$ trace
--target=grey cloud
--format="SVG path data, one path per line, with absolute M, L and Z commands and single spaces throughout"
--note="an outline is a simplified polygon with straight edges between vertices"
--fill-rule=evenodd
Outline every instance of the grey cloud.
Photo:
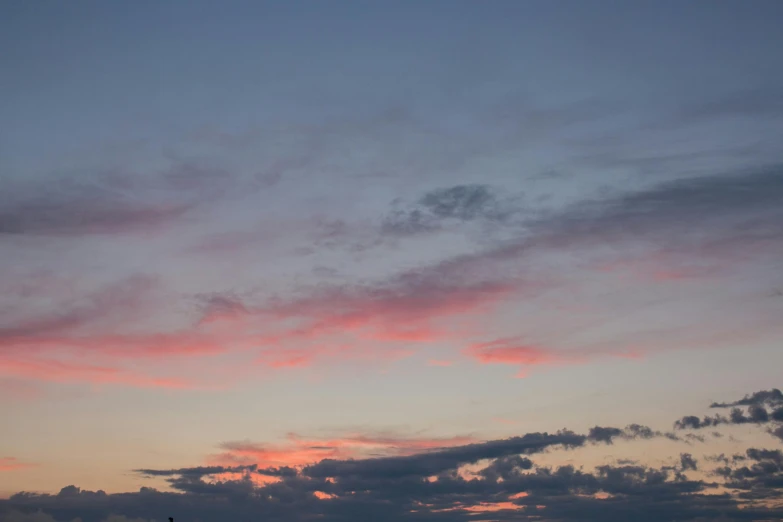
M 611 444 L 614 438 L 621 436 L 624 433 L 621 429 L 609 427 L 599 427 L 597 426 L 590 429 L 588 435 L 588 439 L 592 441 L 603 442 Z
M 501 201 L 488 186 L 473 184 L 434 189 L 421 196 L 415 204 L 394 211 L 383 220 L 382 232 L 402 236 L 440 230 L 450 222 L 459 222 L 463 223 L 477 221 L 503 223 L 520 210 L 509 201 Z
M 721 403 L 715 402 L 710 405 L 710 408 L 726 408 L 738 406 L 763 405 L 769 405 L 773 406 L 778 405 L 783 405 L 783 393 L 778 389 L 774 388 L 770 390 L 763 390 L 746 396 L 742 399 L 733 402 L 725 403 Z
M 0 199 L 0 235 L 77 236 L 96 234 L 115 234 L 154 230 L 183 216 L 196 207 L 221 195 L 233 179 L 227 172 L 184 164 L 153 175 L 112 172 L 96 176 L 89 182 L 57 178 L 53 180 L 7 184 Z
M 783 395 L 777 388 L 759 391 L 738 400 L 730 402 L 713 402 L 709 408 L 731 408 L 728 416 L 718 414 L 701 418 L 691 415 L 683 417 L 674 423 L 675 429 L 679 430 L 692 429 L 696 430 L 726 424 L 740 425 L 745 424 L 772 424 L 767 430 L 770 434 L 783 440 Z M 768 411 L 767 406 L 771 407 Z
M 563 431 L 554 434 L 542 433 L 532 433 L 508 439 L 475 444 L 405 457 L 390 457 L 360 460 L 352 460 L 340 461 L 328 459 L 304 468 L 303 473 L 307 476 L 315 478 L 336 477 L 350 477 L 373 478 L 382 477 L 389 478 L 411 476 L 425 477 L 434 475 L 485 459 L 495 459 L 506 456 L 524 453 L 533 454 L 555 445 L 570 447 L 581 446 L 587 440 L 586 436 L 567 431 Z
M 245 305 L 241 299 L 231 294 L 224 294 L 214 293 L 212 294 L 195 296 L 202 320 L 221 316 L 247 315 L 251 312 Z
M 49 199 L 44 201 L 29 202 L 3 208 L 0 214 L 0 234 L 11 235 L 31 234 L 40 235 L 68 235 L 121 233 L 156 227 L 184 214 L 191 206 L 179 204 L 153 206 L 148 204 L 138 206 L 119 200 L 112 199 L 99 202 L 86 198 L 75 198 L 68 200 Z
M 700 418 L 696 416 L 687 416 L 682 418 L 675 422 L 675 429 L 698 429 L 725 424 L 740 424 L 753 423 L 760 424 L 770 422 L 770 417 L 769 413 L 764 407 L 755 405 L 749 407 L 747 413 L 739 408 L 733 408 L 728 417 L 717 415 Z
M 520 475 L 521 471 L 532 469 L 534 463 L 529 459 L 516 454 L 511 456 L 503 457 L 497 459 L 480 472 L 480 475 L 491 481 L 497 481 L 498 479 L 509 480 Z
M 165 470 L 145 469 L 138 469 L 133 472 L 147 476 L 164 476 L 169 477 L 173 476 L 194 477 L 202 477 L 208 475 L 223 473 L 240 473 L 256 471 L 257 465 L 245 465 L 241 466 L 210 466 L 183 468 Z
M 783 497 L 783 455 L 780 450 L 774 450 L 751 448 L 746 451 L 745 465 L 737 467 L 726 466 L 720 470 L 722 475 L 727 479 L 727 486 L 743 491 L 743 498 L 761 498 L 770 499 Z
M 417 269 L 421 277 L 470 277 L 475 274 L 493 273 L 496 278 L 511 277 L 512 270 L 518 270 L 518 262 L 536 252 L 597 247 L 618 244 L 629 241 L 682 256 L 709 256 L 717 262 L 728 262 L 736 256 L 738 251 L 752 252 L 783 246 L 783 165 L 773 165 L 757 171 L 699 177 L 660 184 L 651 188 L 582 202 L 531 220 L 517 226 L 517 239 L 508 240 L 477 252 L 457 256 Z
M 660 436 L 660 432 L 657 432 L 646 426 L 641 425 L 637 424 L 632 424 L 627 426 L 625 430 L 631 437 L 636 438 L 646 439 L 650 439 L 657 436 Z
M 439 218 L 453 218 L 466 221 L 482 217 L 493 217 L 497 215 L 497 200 L 486 185 L 459 185 L 450 188 L 433 190 L 422 197 L 419 202 L 423 207 Z
M 644 522 L 664 520 L 692 521 L 701 520 L 759 520 L 780 518 L 783 511 L 729 496 L 702 494 L 710 484 L 685 478 L 668 470 L 636 465 L 600 466 L 592 473 L 565 466 L 531 470 L 524 459 L 509 472 L 485 472 L 480 479 L 467 479 L 457 476 L 442 476 L 433 482 L 400 478 L 393 479 L 325 482 L 301 476 L 256 488 L 247 480 L 206 483 L 199 479 L 184 479 L 180 485 L 180 493 L 166 493 L 147 488 L 134 493 L 109 494 L 85 491 L 72 487 L 58 495 L 18 494 L 0 503 L 2 508 L 25 512 L 41 510 L 64 522 L 80 516 L 84 522 L 98 522 L 111 513 L 121 513 L 128 517 L 154 518 L 169 515 L 190 520 L 260 519 L 277 521 L 317 519 L 331 521 L 359 520 L 464 521 L 475 519 L 475 513 L 461 509 L 502 501 L 525 509 L 493 511 L 492 520 L 559 520 L 612 521 L 637 520 Z M 763 498 L 773 498 L 777 490 L 768 474 L 749 466 L 750 473 L 737 470 L 737 476 L 748 476 L 752 483 L 737 482 L 749 491 L 764 484 Z M 333 500 L 320 501 L 313 495 L 317 490 L 334 496 Z M 600 492 L 610 495 L 608 500 L 599 500 L 592 496 Z
M 576 244 L 617 241 L 623 239 L 640 239 L 653 240 L 661 244 L 679 245 L 687 239 L 708 246 L 731 240 L 746 242 L 783 238 L 783 192 L 783 167 L 776 165 L 756 172 L 743 172 L 732 175 L 716 175 L 668 182 L 646 190 L 578 204 L 563 212 L 531 224 L 533 243 L 542 246 L 556 247 Z M 751 223 L 754 228 L 744 228 Z
M 27 317 L 17 317 L 10 323 L 0 322 L 0 348 L 12 345 L 16 342 L 71 332 L 83 327 L 94 325 L 106 320 L 119 317 L 126 319 L 133 317 L 149 302 L 157 282 L 156 278 L 141 274 L 136 274 L 104 286 L 78 299 L 63 299 L 50 310 L 39 311 Z M 21 307 L 18 299 L 17 308 Z
M 674 422 L 675 429 L 698 429 L 711 426 L 715 426 L 719 424 L 723 424 L 727 423 L 727 418 L 720 416 L 716 416 L 712 417 L 706 416 L 702 419 L 697 416 L 690 415 L 684 417 Z
M 698 469 L 698 464 L 697 462 L 690 453 L 680 453 L 680 469 L 684 471 L 687 470 L 694 470 L 694 471 Z

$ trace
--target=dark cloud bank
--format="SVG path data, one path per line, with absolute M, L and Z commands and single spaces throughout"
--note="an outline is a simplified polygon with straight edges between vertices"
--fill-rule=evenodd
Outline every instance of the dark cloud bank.
M 174 493 L 143 487 L 138 492 L 111 494 L 82 490 L 75 486 L 65 487 L 57 494 L 18 493 L 0 503 L 0 519 L 17 519 L 22 513 L 44 513 L 64 522 L 78 517 L 84 522 L 97 522 L 114 513 L 133 518 L 165 520 L 169 516 L 188 521 L 247 520 L 332 520 L 336 521 L 513 520 L 635 521 L 780 520 L 783 515 L 783 454 L 779 448 L 749 448 L 744 454 L 710 456 L 701 460 L 686 452 L 671 456 L 675 464 L 653 467 L 626 460 L 588 470 L 566 465 L 551 467 L 536 464 L 536 455 L 553 450 L 567 450 L 588 445 L 608 447 L 619 441 L 640 441 L 663 437 L 686 444 L 705 440 L 690 430 L 729 424 L 749 424 L 781 438 L 783 397 L 778 389 L 758 392 L 734 402 L 713 404 L 712 408 L 733 408 L 729 416 L 717 415 L 719 422 L 687 416 L 675 423 L 673 432 L 661 432 L 636 424 L 621 428 L 596 426 L 583 435 L 566 429 L 555 433 L 535 433 L 404 456 L 351 460 L 323 460 L 301 468 L 259 468 L 253 465 L 197 467 L 167 470 L 141 469 L 134 472 L 146 477 L 166 477 Z M 258 487 L 252 479 L 261 475 L 275 481 Z M 219 473 L 235 473 L 236 480 L 217 480 Z M 483 514 L 475 510 L 494 504 L 498 509 Z M 471 464 L 472 474 L 459 473 Z

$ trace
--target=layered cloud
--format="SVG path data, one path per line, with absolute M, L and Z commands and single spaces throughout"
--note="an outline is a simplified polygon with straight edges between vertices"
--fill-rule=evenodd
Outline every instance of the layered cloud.
M 476 221 L 492 222 L 506 229 L 506 239 L 486 241 L 469 252 L 393 270 L 389 276 L 283 286 L 284 292 L 249 291 L 240 296 L 228 291 L 200 292 L 187 320 L 159 321 L 183 302 L 182 293 L 165 302 L 148 298 L 167 283 L 154 277 L 132 276 L 89 290 L 75 288 L 66 299 L 44 286 L 13 302 L 13 310 L 0 325 L 0 355 L 5 376 L 66 382 L 109 382 L 137 386 L 187 387 L 194 385 L 183 375 L 164 375 L 148 370 L 150 363 L 131 361 L 185 357 L 197 359 L 242 352 L 266 370 L 305 367 L 326 361 L 337 363 L 349 359 L 392 359 L 414 354 L 436 344 L 444 345 L 478 363 L 515 366 L 523 377 L 530 368 L 592 363 L 604 357 L 641 357 L 648 352 L 686 347 L 715 347 L 773 335 L 777 328 L 774 313 L 775 301 L 756 299 L 746 312 L 730 314 L 718 304 L 700 308 L 695 322 L 675 313 L 660 317 L 651 334 L 632 329 L 630 324 L 596 337 L 590 330 L 614 323 L 617 311 L 611 300 L 589 287 L 592 281 L 630 268 L 648 274 L 617 291 L 641 294 L 673 282 L 710 279 L 753 265 L 759 282 L 775 278 L 770 264 L 783 245 L 783 190 L 779 164 L 764 169 L 672 181 L 566 205 L 543 214 L 528 214 L 518 198 L 500 198 L 485 185 L 459 185 L 430 190 L 417 199 L 417 207 L 394 215 L 409 230 L 425 213 L 432 232 L 449 223 L 458 225 Z M 550 302 L 540 298 L 557 293 L 585 292 L 591 310 L 567 315 L 573 332 L 557 327 L 495 319 L 522 309 L 552 311 Z M 162 177 L 155 189 L 201 195 L 221 192 L 223 175 L 187 171 Z M 649 319 L 639 298 L 622 313 L 638 313 Z M 380 227 L 379 234 L 400 233 L 389 230 L 387 224 Z M 102 182 L 112 188 L 124 178 Z M 89 365 L 73 357 L 92 356 Z M 561 316 L 569 311 L 561 308 L 554 311 Z M 592 324 L 582 322 L 592 314 Z
M 642 521 L 773 520 L 783 516 L 779 502 L 783 489 L 783 456 L 778 448 L 749 447 L 736 454 L 698 457 L 693 450 L 709 451 L 711 443 L 703 440 L 684 453 L 678 445 L 688 442 L 678 436 L 633 423 L 625 428 L 595 426 L 585 434 L 564 430 L 554 433 L 530 433 L 506 439 L 479 442 L 461 439 L 421 439 L 385 435 L 344 437 L 338 440 L 313 440 L 291 435 L 286 449 L 241 442 L 223 444 L 236 457 L 248 457 L 253 463 L 212 465 L 175 469 L 137 469 L 141 476 L 165 478 L 173 491 L 165 492 L 146 487 L 134 493 L 105 494 L 68 486 L 55 495 L 19 493 L 0 503 L 0 513 L 23 515 L 39 512 L 63 522 L 78 516 L 85 522 L 99 522 L 111 513 L 131 517 L 152 518 L 169 516 L 207 520 L 243 517 L 288 520 L 322 519 L 327 520 L 472 520 L 479 512 L 496 520 L 638 520 Z M 665 440 L 673 453 L 662 466 L 610 458 L 616 444 L 638 445 L 649 444 L 656 439 Z M 571 464 L 545 465 L 539 459 L 570 458 L 578 449 L 609 451 L 610 464 L 599 464 L 588 469 Z M 777 389 L 757 393 L 730 404 L 753 402 L 753 397 L 776 400 L 780 393 Z M 369 448 L 388 454 L 369 458 L 354 452 Z M 759 404 L 734 405 L 746 414 Z

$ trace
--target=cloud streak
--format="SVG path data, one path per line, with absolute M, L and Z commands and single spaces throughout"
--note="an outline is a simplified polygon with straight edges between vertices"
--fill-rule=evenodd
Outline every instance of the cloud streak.
M 36 183 L 32 182 L 8 184 L 0 200 L 0 235 L 67 236 L 80 236 L 98 234 L 106 235 L 155 230 L 180 218 L 197 206 L 222 193 L 231 177 L 227 173 L 182 163 L 156 174 L 119 175 L 115 173 L 106 173 L 95 176 L 88 182 L 57 178 Z

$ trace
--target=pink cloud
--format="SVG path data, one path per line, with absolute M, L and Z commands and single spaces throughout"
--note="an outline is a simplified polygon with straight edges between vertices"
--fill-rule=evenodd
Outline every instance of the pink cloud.
M 138 387 L 187 388 L 193 386 L 189 383 L 179 379 L 149 377 L 111 367 L 70 363 L 49 359 L 40 360 L 34 359 L 18 359 L 0 358 L 0 374 L 12 377 L 20 377 L 37 380 L 66 383 L 71 382 L 85 382 L 97 384 L 121 384 Z
M 682 281 L 704 279 L 714 277 L 720 274 L 724 267 L 716 261 L 706 261 L 702 259 L 696 260 L 691 257 L 685 257 L 680 253 L 661 250 L 653 252 L 646 252 L 643 256 L 631 255 L 618 259 L 601 263 L 595 266 L 597 270 L 619 276 L 625 276 L 642 281 L 649 281 L 662 283 L 672 281 Z
M 518 339 L 509 338 L 471 345 L 465 350 L 466 354 L 483 364 L 497 364 L 519 366 L 519 371 L 515 377 L 521 378 L 525 377 L 529 368 L 540 366 L 551 366 L 571 364 L 583 364 L 587 362 L 586 357 L 575 354 L 558 353 L 535 346 L 523 344 Z
M 148 295 L 156 286 L 150 278 L 132 279 L 110 286 L 58 312 L 19 322 L 17 326 L 0 330 L 0 350 L 4 367 L 0 372 L 13 377 L 56 382 L 112 383 L 140 387 L 189 388 L 194 384 L 180 379 L 165 379 L 151 375 L 149 359 L 187 358 L 193 360 L 245 351 L 256 353 L 256 363 L 271 369 L 312 367 L 316 361 L 367 360 L 391 360 L 414 353 L 416 344 L 464 337 L 466 319 L 490 312 L 517 290 L 517 285 L 504 283 L 485 283 L 469 286 L 454 286 L 401 278 L 387 286 L 369 287 L 339 287 L 288 300 L 273 300 L 261 305 L 251 306 L 234 297 L 217 295 L 208 298 L 200 316 L 191 327 L 167 332 L 124 332 L 123 318 L 133 318 L 135 323 L 142 324 L 150 302 Z M 91 365 L 76 364 L 69 359 L 90 357 Z M 125 369 L 131 363 L 135 371 Z
M 451 366 L 454 362 L 447 360 L 440 360 L 432 359 L 428 361 L 428 365 L 430 366 L 441 367 L 447 367 Z
M 449 335 L 449 326 L 437 324 L 459 316 L 487 311 L 508 297 L 516 288 L 511 284 L 487 283 L 470 287 L 424 286 L 420 288 L 411 287 L 396 291 L 392 289 L 335 289 L 304 298 L 286 301 L 278 300 L 262 306 L 248 307 L 238 301 L 217 297 L 211 298 L 199 322 L 203 324 L 226 319 L 251 321 L 256 324 L 290 324 L 288 335 L 307 338 L 316 338 L 335 333 L 349 334 L 356 338 L 395 342 L 424 342 L 441 339 Z
M 575 351 L 557 351 L 527 344 L 516 338 L 504 338 L 489 342 L 470 345 L 465 351 L 466 354 L 482 364 L 497 364 L 515 366 L 520 367 L 516 377 L 525 378 L 530 369 L 542 366 L 559 366 L 581 364 L 587 364 L 597 357 L 604 356 L 636 360 L 642 359 L 643 355 L 638 349 L 628 349 L 611 351 L 607 349 L 595 349 Z

